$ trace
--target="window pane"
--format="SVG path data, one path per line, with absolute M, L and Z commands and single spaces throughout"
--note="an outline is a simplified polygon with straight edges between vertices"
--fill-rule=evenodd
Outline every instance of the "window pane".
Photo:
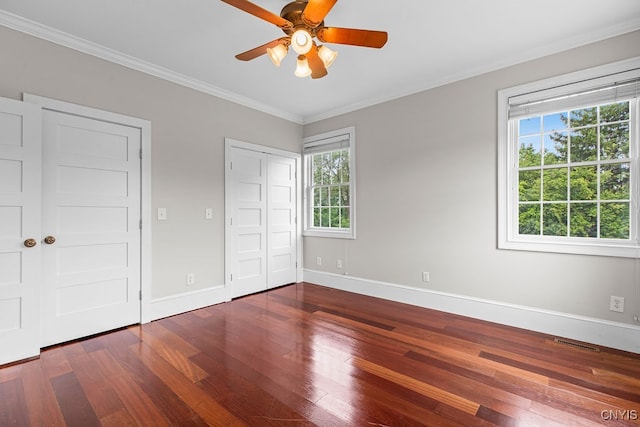
M 313 206 L 316 207 L 321 205 L 320 203 L 321 198 L 320 193 L 321 195 L 321 189 L 316 187 L 316 188 L 313 189 Z
M 331 153 L 329 158 L 330 162 L 329 167 L 330 169 L 329 174 L 330 180 L 329 184 L 339 184 L 341 177 L 341 170 L 342 156 L 340 151 L 335 151 Z
M 573 128 L 584 126 L 597 124 L 598 117 L 597 116 L 597 107 L 593 107 L 589 108 L 585 108 L 571 111 L 570 116 L 571 120 L 569 125 Z
M 537 116 L 538 117 L 532 117 L 519 120 L 519 125 L 518 130 L 520 136 L 536 134 L 541 132 L 541 117 Z
M 567 168 L 555 168 L 551 169 L 547 169 L 543 170 L 543 200 L 548 201 L 560 201 L 567 200 L 567 174 L 568 176 Z
M 541 170 L 528 170 L 519 172 L 519 201 L 540 201 L 540 196 L 541 174 Z
M 597 131 L 597 127 L 588 127 L 586 128 L 574 130 L 571 134 L 570 151 L 571 149 L 571 162 L 575 162 L 592 161 L 597 160 L 597 148 L 598 144 Z
M 540 235 L 540 204 L 521 204 L 519 208 L 519 233 L 525 235 Z
M 597 203 L 572 203 L 570 206 L 570 235 L 573 237 L 588 237 L 593 238 L 597 237 Z
M 345 185 L 344 185 L 340 187 L 340 206 L 350 206 L 349 186 Z
M 544 135 L 544 148 L 545 152 L 544 157 L 544 162 L 546 165 L 551 164 L 567 163 L 568 159 L 567 152 L 568 136 L 567 132 L 554 132 L 554 133 Z
M 349 228 L 350 226 L 350 221 L 349 212 L 350 212 L 349 208 L 342 208 L 340 209 L 341 227 L 344 228 Z
M 525 137 L 520 138 L 519 147 L 520 145 L 519 154 L 519 167 L 537 166 L 541 165 L 541 144 L 540 135 L 535 136 L 531 136 Z
M 342 183 L 346 183 L 350 182 L 350 168 L 349 151 L 345 149 L 345 150 L 342 151 L 341 174 L 341 181 Z
M 563 112 L 559 113 L 552 114 L 543 116 L 543 128 L 544 132 L 550 132 L 565 129 L 567 128 L 568 116 L 567 112 Z
M 323 156 L 322 177 L 322 184 L 329 184 L 331 180 L 331 153 L 324 153 Z
M 628 122 L 602 126 L 600 131 L 601 135 L 601 149 L 600 154 L 602 160 L 628 158 L 629 156 L 629 126 Z
M 543 234 L 549 236 L 567 236 L 567 203 L 561 203 L 559 204 L 547 204 L 543 205 Z
M 629 101 L 615 103 L 607 105 L 600 106 L 601 123 L 609 123 L 619 121 L 624 121 L 629 120 Z
M 313 211 L 313 226 L 316 227 L 320 227 L 321 225 L 321 212 L 320 208 L 314 208 Z
M 600 236 L 601 238 L 624 239 L 628 239 L 630 226 L 629 223 L 629 203 L 601 203 L 601 223 Z
M 630 194 L 629 190 L 630 166 L 627 162 L 620 164 L 609 164 L 601 166 L 601 200 L 628 200 Z
M 334 186 L 333 186 L 329 188 L 329 205 L 332 206 L 340 206 L 340 187 Z
M 330 212 L 329 208 L 323 208 L 322 207 L 320 215 L 321 214 L 320 226 L 323 227 L 329 227 L 330 223 Z
M 329 206 L 329 191 L 327 187 L 321 187 L 320 190 L 320 202 L 319 206 L 323 206 L 324 207 Z
M 575 167 L 571 168 L 570 177 L 570 196 L 571 200 L 597 200 L 597 166 L 583 166 L 581 167 Z
M 313 173 L 313 183 L 316 185 L 320 185 L 323 183 L 324 175 L 324 154 L 314 154 L 313 157 L 313 163 L 312 167 Z

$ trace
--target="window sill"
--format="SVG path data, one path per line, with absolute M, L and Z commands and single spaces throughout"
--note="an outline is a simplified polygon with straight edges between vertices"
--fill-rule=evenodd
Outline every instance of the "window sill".
M 319 237 L 328 238 L 351 239 L 355 239 L 355 230 L 341 231 L 325 229 L 310 229 L 304 231 L 303 234 L 304 237 Z
M 498 249 L 529 251 L 585 255 L 630 258 L 640 258 L 640 246 L 632 242 L 624 242 L 626 243 L 612 241 L 602 242 L 596 245 L 587 243 L 583 243 L 575 241 L 569 242 L 530 241 L 524 240 L 505 240 L 498 243 Z

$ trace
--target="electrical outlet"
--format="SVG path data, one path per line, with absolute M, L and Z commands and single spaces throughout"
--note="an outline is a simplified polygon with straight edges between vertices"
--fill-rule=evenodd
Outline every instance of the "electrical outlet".
M 341 259 L 338 259 L 336 262 L 336 266 L 338 269 L 342 269 L 343 267 L 343 263 Z
M 422 281 L 425 282 L 429 282 L 430 280 L 430 276 L 429 272 L 423 272 L 422 275 Z
M 319 255 L 316 259 L 316 264 L 319 266 L 323 265 L 322 264 L 322 259 Z
M 188 286 L 191 285 L 195 284 L 195 274 L 193 273 L 188 273 L 186 276 L 186 283 Z
M 610 301 L 610 310 L 616 312 L 620 312 L 620 313 L 624 312 L 624 298 L 622 297 L 615 296 L 611 296 Z
M 206 208 L 205 211 L 205 219 L 207 219 L 208 220 L 213 218 L 213 209 L 211 208 Z

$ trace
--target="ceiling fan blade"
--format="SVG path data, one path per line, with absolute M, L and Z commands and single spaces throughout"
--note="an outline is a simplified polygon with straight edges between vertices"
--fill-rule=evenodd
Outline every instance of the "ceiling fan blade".
M 267 48 L 272 48 L 280 44 L 288 44 L 288 37 L 284 37 L 272 41 L 247 51 L 239 54 L 235 56 L 238 60 L 247 61 L 254 59 L 262 55 L 267 53 Z
M 317 45 L 316 47 L 315 42 L 313 46 L 310 50 L 306 55 L 309 66 L 312 71 L 311 75 L 312 79 L 322 78 L 328 74 L 325 66 L 318 54 Z
M 220 0 L 226 3 L 275 25 L 281 28 L 292 28 L 293 24 L 289 21 L 247 0 Z
M 321 28 L 317 33 L 317 38 L 321 41 L 327 43 L 333 43 L 351 45 L 364 47 L 379 48 L 383 47 L 386 43 L 388 38 L 387 32 L 345 28 L 329 27 L 327 28 Z
M 315 29 L 324 19 L 331 9 L 335 4 L 338 0 L 308 0 L 307 4 L 303 11 L 302 18 L 305 24 Z

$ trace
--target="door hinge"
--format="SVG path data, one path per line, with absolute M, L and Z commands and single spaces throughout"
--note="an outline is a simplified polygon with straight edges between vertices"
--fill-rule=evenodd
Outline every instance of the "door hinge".
M 230 170 L 233 170 L 233 162 L 231 162 L 229 163 L 230 167 Z
M 142 301 L 142 292 L 140 289 L 139 294 L 139 300 Z
M 231 272 L 230 277 L 230 281 L 233 281 L 233 275 Z
M 142 219 L 140 219 L 139 222 L 139 229 L 142 230 Z
M 142 159 L 143 157 L 142 153 L 142 149 L 140 149 L 139 152 L 139 159 Z
M 230 226 L 233 226 L 233 218 L 230 218 Z

